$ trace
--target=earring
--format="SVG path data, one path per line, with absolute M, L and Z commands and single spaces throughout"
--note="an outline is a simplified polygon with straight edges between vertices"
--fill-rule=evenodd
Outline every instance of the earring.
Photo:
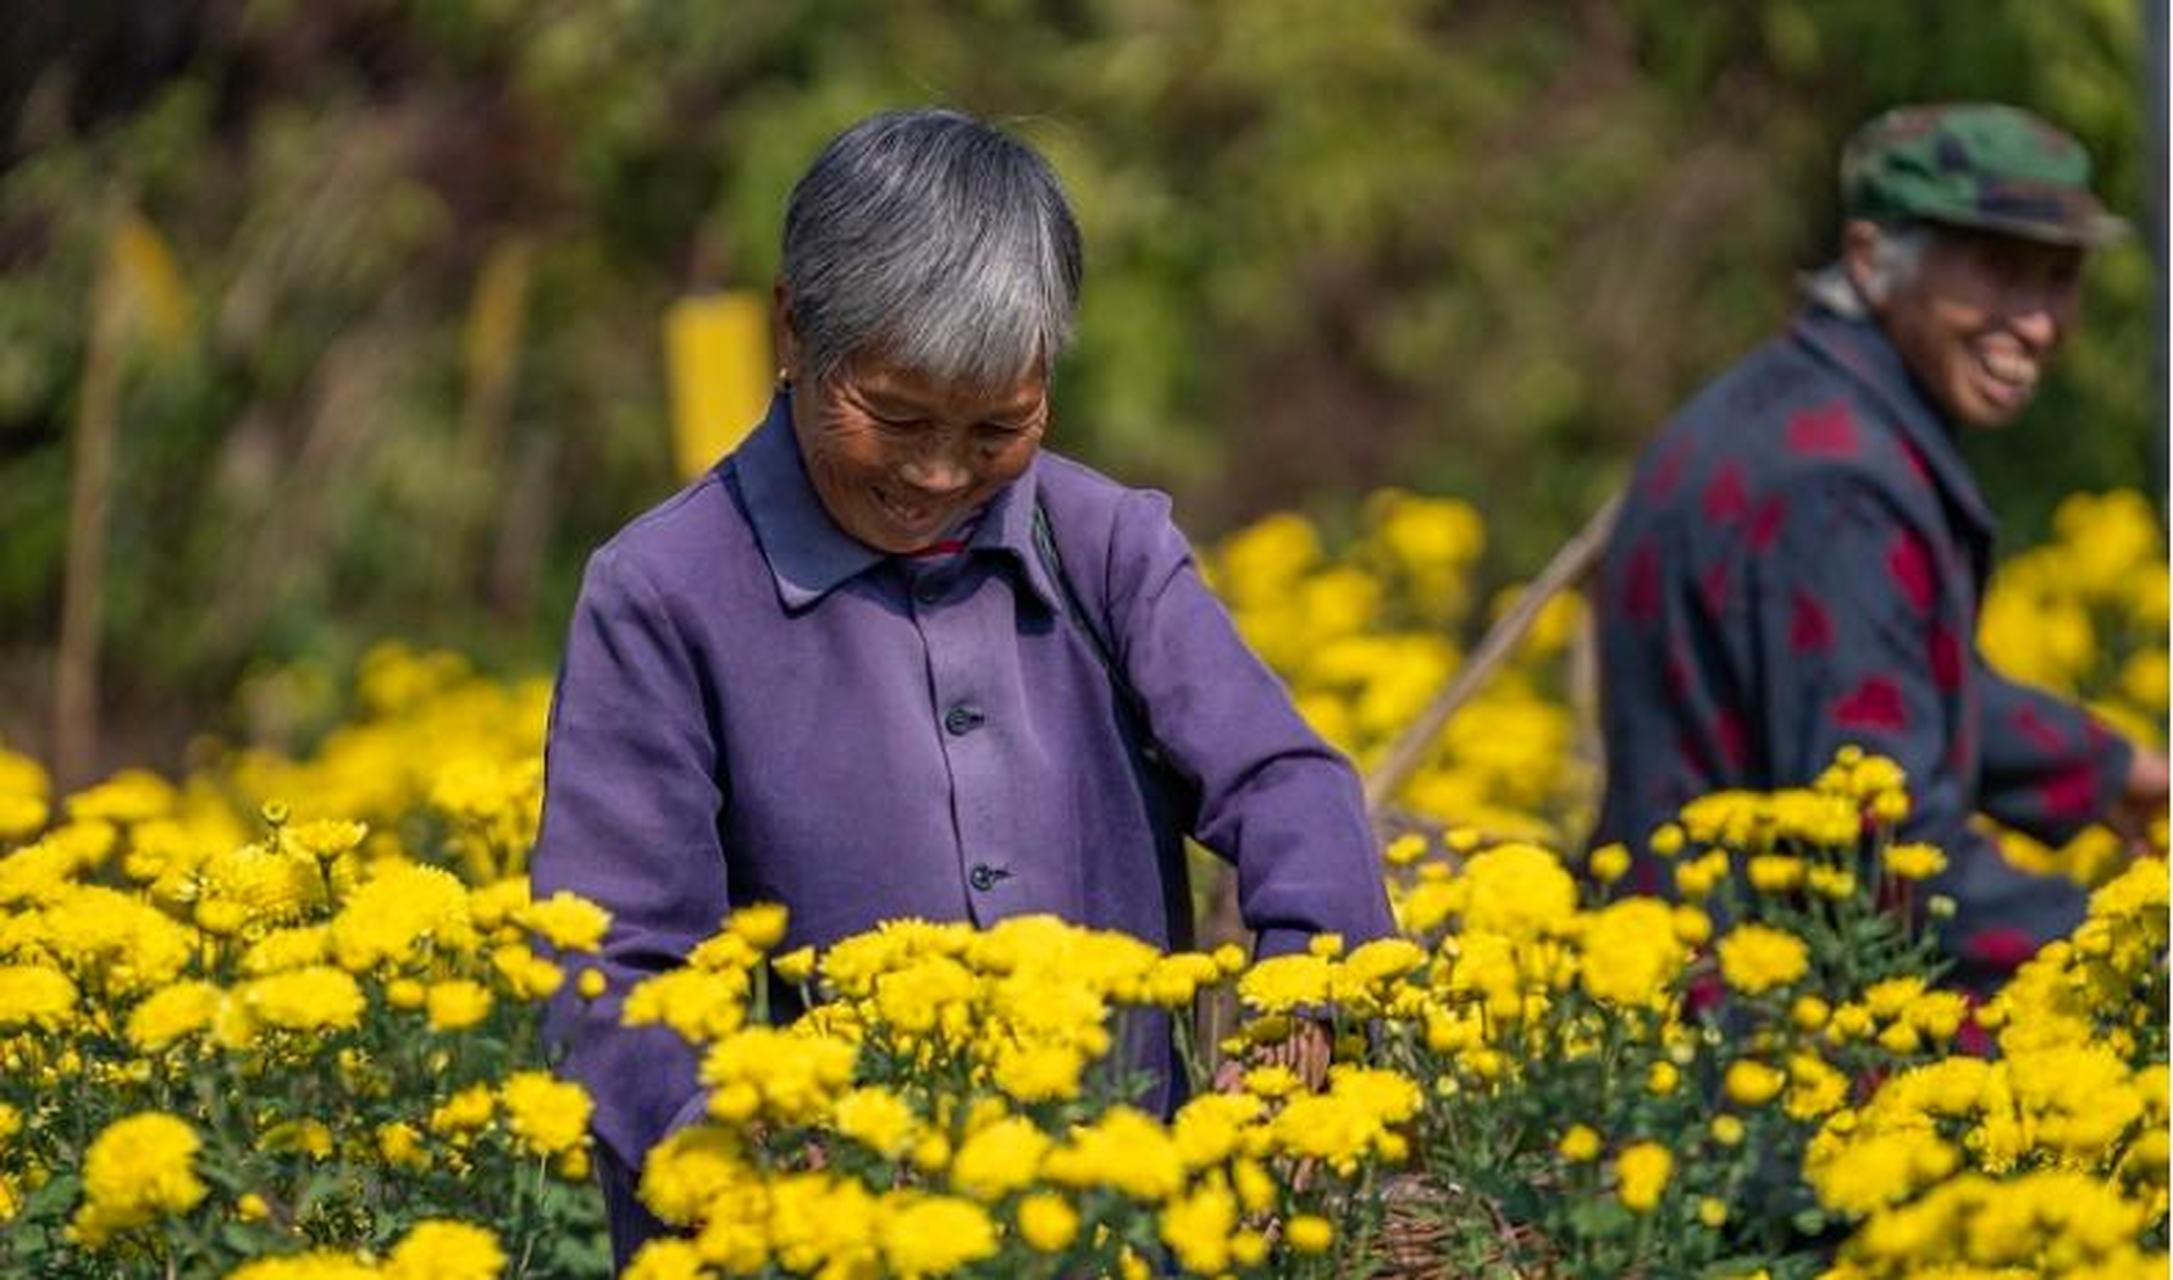
M 780 366 L 777 372 L 775 386 L 778 391 L 789 391 L 793 385 L 788 368 Z

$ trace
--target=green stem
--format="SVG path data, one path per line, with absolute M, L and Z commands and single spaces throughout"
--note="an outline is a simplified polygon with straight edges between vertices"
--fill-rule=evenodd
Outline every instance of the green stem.
M 1197 1020 L 1201 1013 L 1199 996 L 1195 995 L 1188 1016 L 1180 1017 L 1172 1011 L 1173 1038 L 1187 1076 L 1188 1093 L 1195 1096 L 1207 1089 L 1209 1078 L 1200 1050 L 1197 1033 Z

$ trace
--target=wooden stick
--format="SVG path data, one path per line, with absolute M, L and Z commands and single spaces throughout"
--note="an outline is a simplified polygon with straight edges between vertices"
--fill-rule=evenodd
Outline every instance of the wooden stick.
M 57 784 L 64 790 L 84 785 L 97 765 L 100 738 L 98 654 L 102 624 L 107 513 L 110 506 L 127 322 L 127 301 L 110 240 L 92 296 L 90 324 L 76 423 L 60 625 L 55 663 L 53 760 Z M 109 224 L 120 226 L 118 215 Z
M 1449 719 L 1503 666 L 1551 598 L 1584 577 L 1598 562 L 1619 512 L 1623 497 L 1619 492 L 1600 508 L 1574 537 L 1565 543 L 1507 613 L 1488 630 L 1470 656 L 1393 745 L 1364 781 L 1368 812 L 1379 813 L 1390 797 L 1417 770 Z
M 1606 756 L 1600 697 L 1599 649 L 1596 628 L 1588 623 L 1575 629 L 1565 657 L 1567 682 L 1575 720 L 1572 751 L 1575 758 L 1590 768 L 1594 777 L 1606 777 Z

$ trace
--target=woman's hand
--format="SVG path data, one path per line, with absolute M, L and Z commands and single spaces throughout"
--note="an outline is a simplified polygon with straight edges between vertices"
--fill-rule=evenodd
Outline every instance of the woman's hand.
M 1258 1067 L 1281 1066 L 1292 1071 L 1307 1090 L 1318 1091 L 1324 1084 L 1332 1058 L 1333 1034 L 1328 1024 L 1314 1019 L 1295 1019 L 1291 1034 L 1280 1042 L 1254 1047 L 1241 1058 L 1226 1058 L 1215 1074 L 1214 1087 L 1218 1092 L 1234 1092 L 1241 1086 L 1244 1072 Z
M 2168 765 L 2165 757 L 2156 752 L 2138 748 L 2133 754 L 2122 794 L 2107 817 L 2107 824 L 2126 840 L 2131 854 L 2146 853 L 2151 850 L 2150 831 L 2153 820 L 2165 812 L 2168 795 Z

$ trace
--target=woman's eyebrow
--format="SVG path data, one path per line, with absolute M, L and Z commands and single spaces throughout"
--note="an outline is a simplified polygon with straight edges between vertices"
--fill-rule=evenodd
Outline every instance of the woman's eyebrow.
M 918 419 L 938 416 L 925 405 L 917 402 L 908 397 L 901 397 L 894 393 L 878 389 L 858 388 L 857 394 L 863 405 L 880 417 L 896 419 Z
M 1036 392 L 996 403 L 963 406 L 968 412 L 954 415 L 949 406 L 924 402 L 892 390 L 856 387 L 856 395 L 864 407 L 879 417 L 895 420 L 951 421 L 954 416 L 961 421 L 1019 423 L 1031 417 L 1043 402 L 1043 396 Z
M 1012 421 L 1028 418 L 1045 403 L 1046 396 L 1039 389 L 994 406 L 984 417 L 991 420 Z

